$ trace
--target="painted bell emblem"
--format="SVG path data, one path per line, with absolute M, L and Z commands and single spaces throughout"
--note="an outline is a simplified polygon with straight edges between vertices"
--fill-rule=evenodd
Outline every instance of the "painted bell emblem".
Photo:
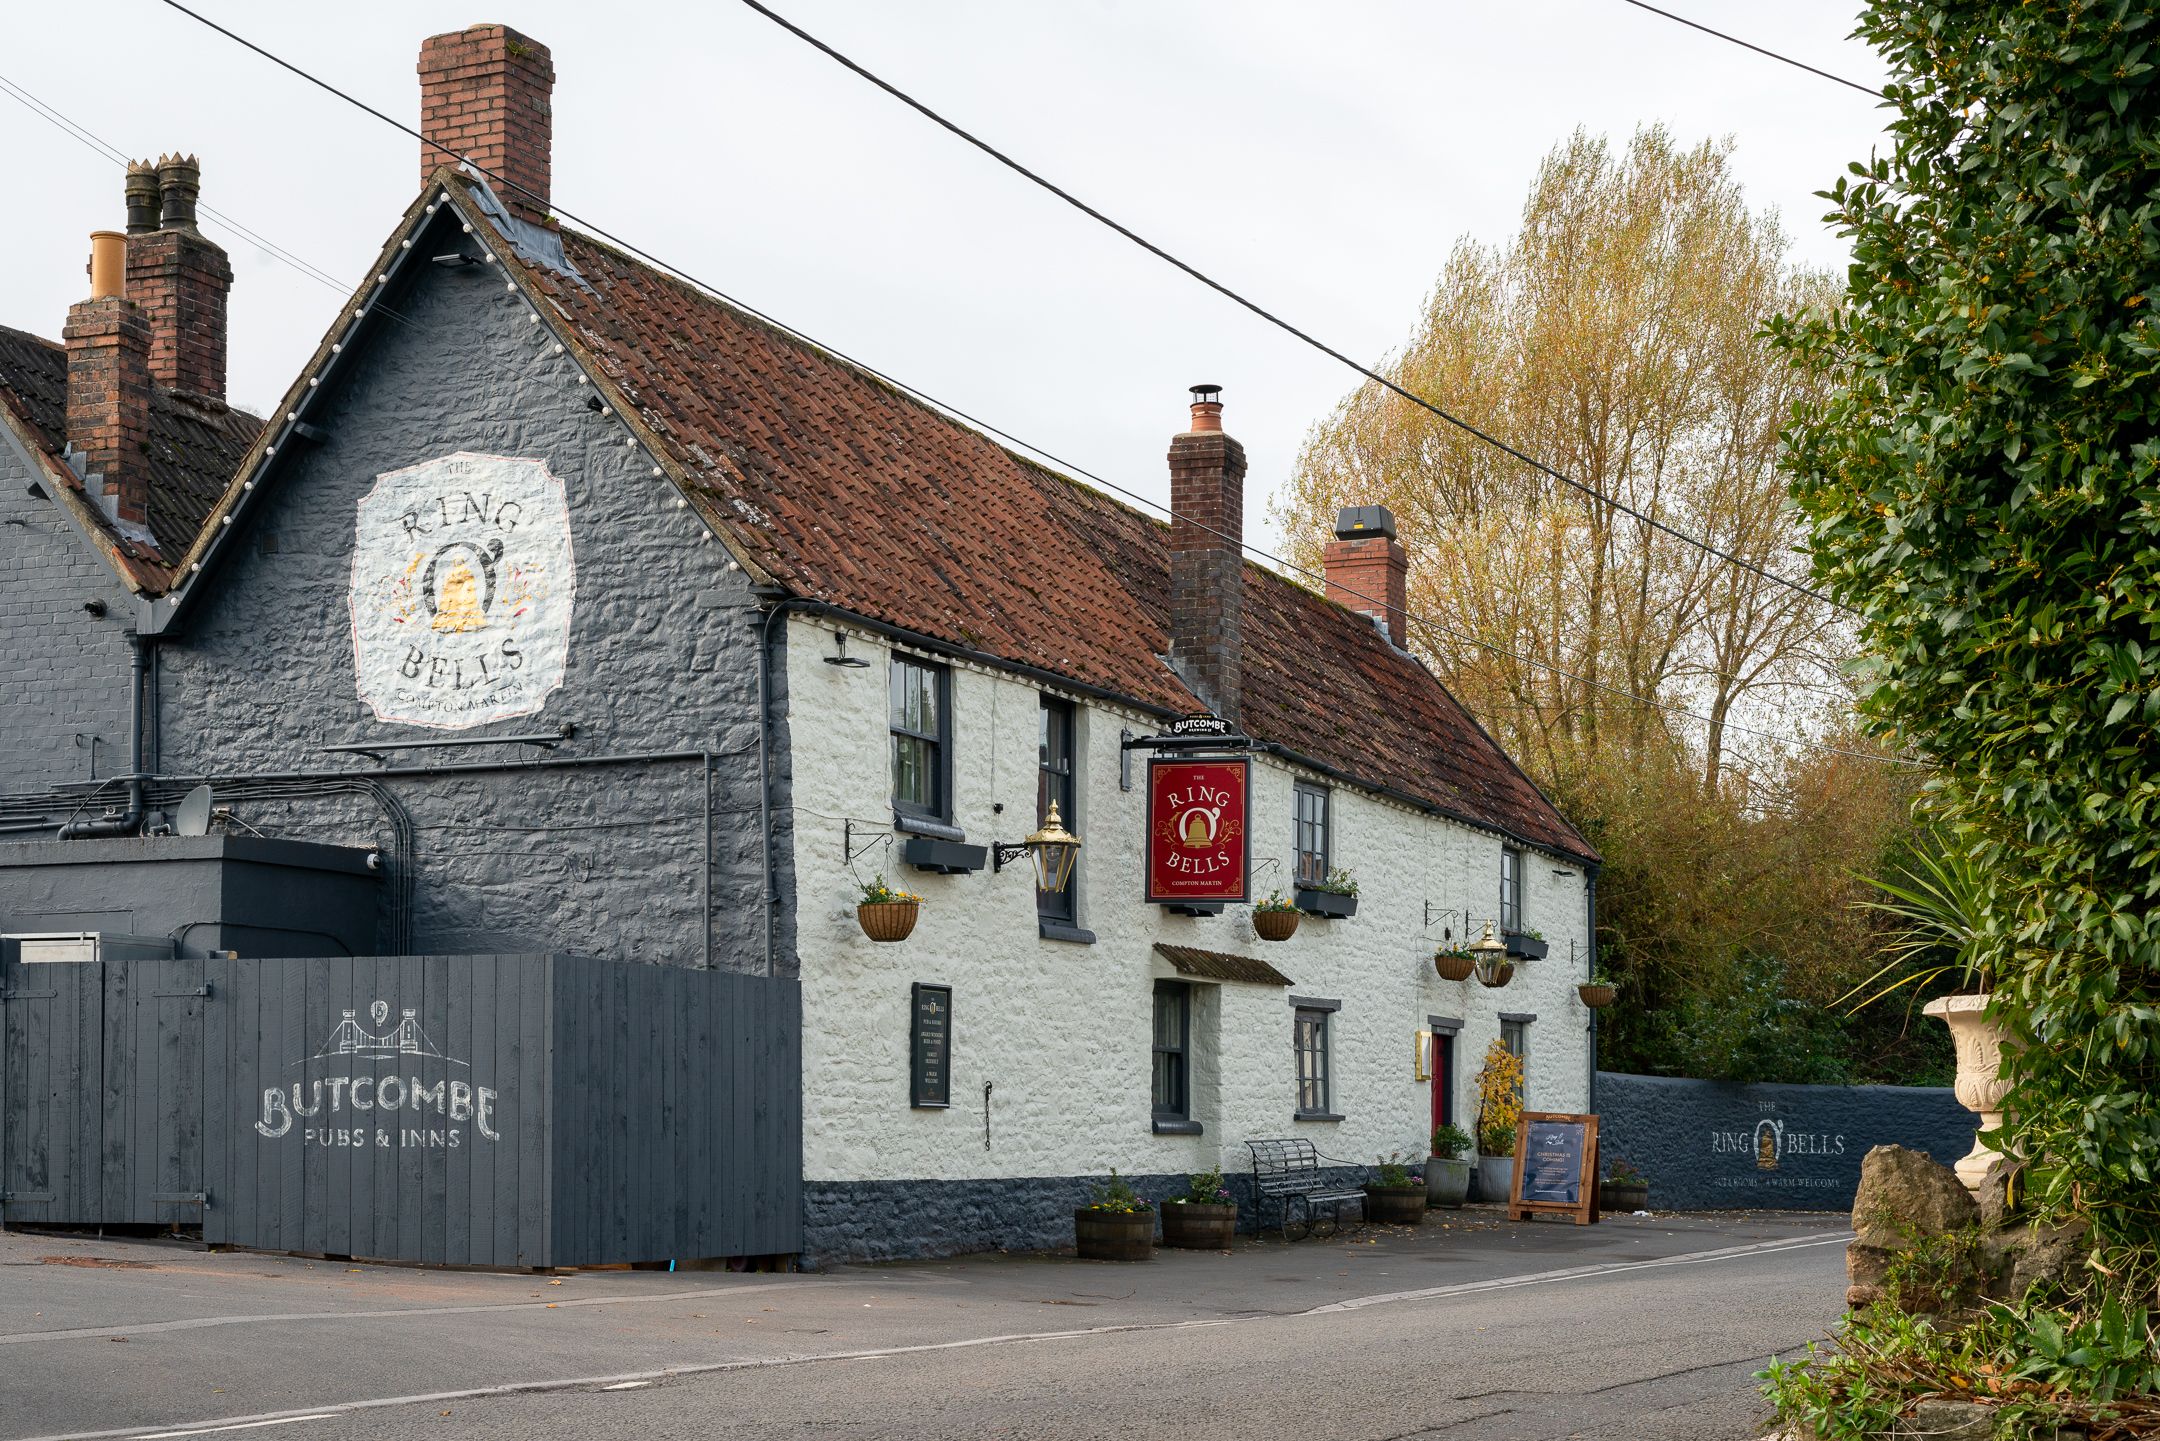
M 1220 808 L 1195 807 L 1186 811 L 1182 827 L 1182 843 L 1189 848 L 1205 848 L 1213 845 L 1220 820 Z

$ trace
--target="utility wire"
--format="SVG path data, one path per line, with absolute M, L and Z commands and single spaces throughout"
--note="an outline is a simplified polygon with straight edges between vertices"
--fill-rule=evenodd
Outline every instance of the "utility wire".
M 174 0 L 160 1 L 313 85 L 431 147 L 494 184 L 516 192 L 671 275 L 922 402 L 1111 491 L 1221 539 L 1233 541 L 1245 552 L 1324 585 L 1326 576 L 1245 541 L 1240 536 L 1179 515 L 1168 506 L 939 399 L 792 326 L 626 240 L 603 227 L 490 170 Z M 1587 678 L 1456 629 L 1339 584 L 1336 590 L 1403 616 L 1406 622 L 1663 713 L 1681 716 L 1776 743 L 1877 762 L 1918 764 L 1905 758 L 1855 750 L 1784 735 L 1728 720 L 1721 722 L 1677 704 L 1654 700 Z M 1743 567 L 1799 591 L 1804 589 L 1759 567 Z
M 1879 99 L 1887 99 L 1880 90 L 1821 69 L 1796 59 L 1639 0 L 1623 0 L 1628 4 L 1735 45 Z
M 1836 598 L 1759 566 L 1632 507 L 1534 457 L 1326 343 L 1119 222 L 936 111 L 757 0 L 742 3 L 971 146 L 1215 292 L 1379 386 L 1544 475 L 1655 530 L 1735 566 L 1834 607 L 1852 611 Z

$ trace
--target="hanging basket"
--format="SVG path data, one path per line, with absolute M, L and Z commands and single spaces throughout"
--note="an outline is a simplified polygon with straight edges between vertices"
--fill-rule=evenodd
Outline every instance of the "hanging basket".
M 1611 985 L 1585 983 L 1578 986 L 1578 993 L 1584 1005 L 1593 1010 L 1602 1009 L 1611 1005 L 1616 1001 L 1618 994 L 1617 988 Z
M 919 902 L 873 902 L 860 904 L 857 909 L 858 921 L 865 935 L 874 942 L 898 942 L 906 939 L 915 927 L 919 914 Z
M 1262 941 L 1277 942 L 1288 940 L 1297 931 L 1301 918 L 1300 912 L 1293 910 L 1262 909 L 1253 911 L 1252 922 L 1257 935 Z
M 1513 961 L 1502 961 L 1487 968 L 1477 969 L 1477 979 L 1483 985 L 1489 988 L 1498 988 L 1507 986 L 1516 970 Z
M 1458 951 L 1452 952 L 1443 950 L 1435 952 L 1434 963 L 1437 974 L 1444 980 L 1455 982 L 1467 981 L 1473 974 L 1475 963 L 1469 955 Z

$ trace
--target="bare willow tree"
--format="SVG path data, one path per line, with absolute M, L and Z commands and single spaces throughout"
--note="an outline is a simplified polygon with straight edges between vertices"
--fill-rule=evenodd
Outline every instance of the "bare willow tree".
M 1405 347 L 1385 368 L 1402 384 L 1578 480 L 1598 497 L 1568 487 L 1373 384 L 1356 390 L 1312 430 L 1276 513 L 1300 562 L 1314 564 L 1339 506 L 1380 501 L 1394 508 L 1412 561 L 1411 608 L 1430 620 L 1415 640 L 1466 703 L 1550 780 L 1609 753 L 1685 760 L 1715 791 L 1739 759 L 1783 763 L 1740 741 L 1740 730 L 1788 730 L 1823 723 L 1845 700 L 1836 667 L 1847 640 L 1830 607 L 1654 530 L 1621 507 L 1654 517 L 1772 574 L 1803 581 L 1807 571 L 1775 461 L 1779 427 L 1805 381 L 1760 339 L 1766 317 L 1828 300 L 1833 279 L 1788 264 L 1788 240 L 1774 216 L 1750 213 L 1732 170 L 1729 142 L 1680 149 L 1663 128 L 1651 128 L 1620 152 L 1579 131 L 1544 160 L 1514 238 L 1502 248 L 1459 240 Z

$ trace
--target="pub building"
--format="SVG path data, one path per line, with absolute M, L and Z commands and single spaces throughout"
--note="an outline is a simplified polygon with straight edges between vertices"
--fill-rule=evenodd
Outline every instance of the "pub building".
M 550 215 L 550 53 L 501 25 L 433 37 L 420 50 L 423 127 L 468 167 L 423 144 L 417 195 L 303 371 L 181 539 L 159 536 L 158 573 L 99 614 L 46 608 L 33 623 L 99 637 L 135 671 L 84 686 L 100 711 L 47 724 L 143 736 L 135 761 L 86 781 L 63 746 L 5 786 L 0 911 L 19 981 L 39 947 L 208 968 L 158 1026 L 198 1026 L 206 1130 L 205 1178 L 145 1193 L 174 1220 L 242 1244 L 424 1259 L 645 1261 L 789 1252 L 812 1262 L 1069 1244 L 1073 1209 L 1112 1168 L 1157 1200 L 1219 1165 L 1251 1214 L 1249 1139 L 1301 1137 L 1344 1166 L 1424 1150 L 1436 1121 L 1471 1124 L 1478 1059 L 1497 1037 L 1525 1056 L 1532 1110 L 1589 1108 L 1595 851 L 1408 649 L 1407 557 L 1384 508 L 1344 510 L 1320 593 L 1243 558 L 1246 460 L 1216 386 L 1197 386 L 1168 443 L 1169 524 L 1017 455 L 835 356 Z M 507 1207 L 543 1228 L 596 1192 L 627 1196 L 610 1237 L 487 1246 L 435 1237 L 435 1212 Z M 56 1222 L 60 1142 L 40 1139 L 17 1067 L 5 1219 Z M 0 373 L 12 433 L 74 510 L 95 481 L 66 466 L 77 409 L 30 411 Z M 1492 930 L 1517 956 L 1504 986 L 1441 979 L 1433 954 Z M 875 880 L 921 896 L 911 930 L 857 909 Z M 1278 892 L 1302 908 L 1288 940 L 1260 940 L 1253 903 Z M 28 1008 L 9 1007 L 7 1045 L 59 1051 Z M 337 1244 L 312 1229 L 320 1196 L 339 1210 Z M 623 1127 L 648 1139 L 643 1158 L 605 1149 Z M 126 327 L 133 289 L 98 302 Z M 8 675 L 15 707 L 41 677 Z

